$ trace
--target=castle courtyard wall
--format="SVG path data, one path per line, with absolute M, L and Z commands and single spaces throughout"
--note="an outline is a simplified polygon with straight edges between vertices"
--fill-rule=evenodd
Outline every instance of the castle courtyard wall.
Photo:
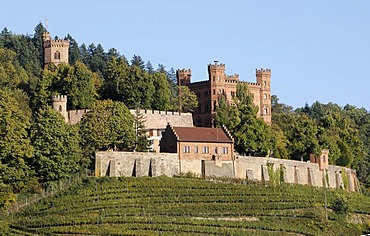
M 344 167 L 329 165 L 327 170 L 319 170 L 319 164 L 300 161 L 282 159 L 246 156 L 240 156 L 235 160 L 230 160 L 226 161 L 220 160 L 179 160 L 177 153 L 150 153 L 128 152 L 96 152 L 95 170 L 96 176 L 154 176 L 159 176 L 163 175 L 171 177 L 181 174 L 191 173 L 196 176 L 204 176 L 227 177 L 245 179 L 252 181 L 270 181 L 271 177 L 268 169 L 272 167 L 275 172 L 282 170 L 284 183 L 288 183 L 324 187 L 326 180 L 329 188 L 345 188 L 351 191 L 357 191 L 358 187 L 356 175 L 354 170 Z M 342 179 L 345 175 L 345 180 Z

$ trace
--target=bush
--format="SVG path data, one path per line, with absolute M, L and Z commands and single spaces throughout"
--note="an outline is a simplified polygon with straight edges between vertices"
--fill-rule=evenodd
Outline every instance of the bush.
M 340 194 L 336 194 L 333 199 L 331 203 L 331 207 L 335 213 L 336 212 L 338 214 L 347 214 L 349 210 L 349 205 L 347 197 L 344 197 L 346 196 Z

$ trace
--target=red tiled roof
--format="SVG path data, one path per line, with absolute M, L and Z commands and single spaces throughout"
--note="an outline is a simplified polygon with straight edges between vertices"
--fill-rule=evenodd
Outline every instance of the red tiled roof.
M 222 128 L 215 128 L 195 127 L 173 127 L 173 129 L 180 139 L 177 141 L 184 141 L 203 142 L 226 143 L 231 143 L 233 142 L 226 134 Z

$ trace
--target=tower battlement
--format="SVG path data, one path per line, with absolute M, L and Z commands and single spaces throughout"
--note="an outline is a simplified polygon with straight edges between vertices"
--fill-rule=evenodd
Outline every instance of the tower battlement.
M 214 61 L 214 64 L 208 64 L 208 68 L 210 69 L 213 68 L 221 69 L 225 69 L 225 64 L 221 63 L 219 65 L 218 61 Z
M 262 69 L 256 69 L 256 74 L 270 74 L 271 76 L 271 69 L 265 68 L 267 69 L 260 68 Z
M 61 39 L 57 39 L 55 40 L 50 37 L 50 33 L 48 32 L 44 32 L 42 36 L 43 43 L 44 57 L 44 67 L 45 67 L 51 63 L 55 63 L 53 64 L 58 65 L 64 63 L 68 64 L 68 57 L 69 41 L 67 40 Z
M 183 68 L 184 69 L 179 69 L 176 71 L 177 73 L 186 74 L 191 74 L 191 69 L 187 69 Z
M 55 102 L 67 102 L 67 95 L 53 95 L 52 97 L 52 101 Z
M 180 69 L 176 71 L 177 82 L 179 86 L 186 86 L 191 83 L 191 69 Z

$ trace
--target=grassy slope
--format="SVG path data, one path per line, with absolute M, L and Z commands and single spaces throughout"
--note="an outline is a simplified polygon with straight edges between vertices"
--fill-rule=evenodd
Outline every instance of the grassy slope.
M 366 224 L 361 223 L 370 213 L 370 199 L 360 194 L 351 194 L 340 191 L 326 191 L 329 205 L 340 196 L 346 198 L 350 207 L 347 215 L 336 214 L 332 209 L 328 210 L 329 220 L 325 221 L 324 198 L 326 190 L 307 186 L 282 185 L 273 187 L 261 184 L 236 184 L 201 180 L 197 179 L 159 177 L 155 178 L 92 178 L 80 185 L 76 186 L 65 192 L 46 199 L 6 219 L 11 234 L 35 234 L 114 235 L 253 235 L 359 235 L 366 228 Z

